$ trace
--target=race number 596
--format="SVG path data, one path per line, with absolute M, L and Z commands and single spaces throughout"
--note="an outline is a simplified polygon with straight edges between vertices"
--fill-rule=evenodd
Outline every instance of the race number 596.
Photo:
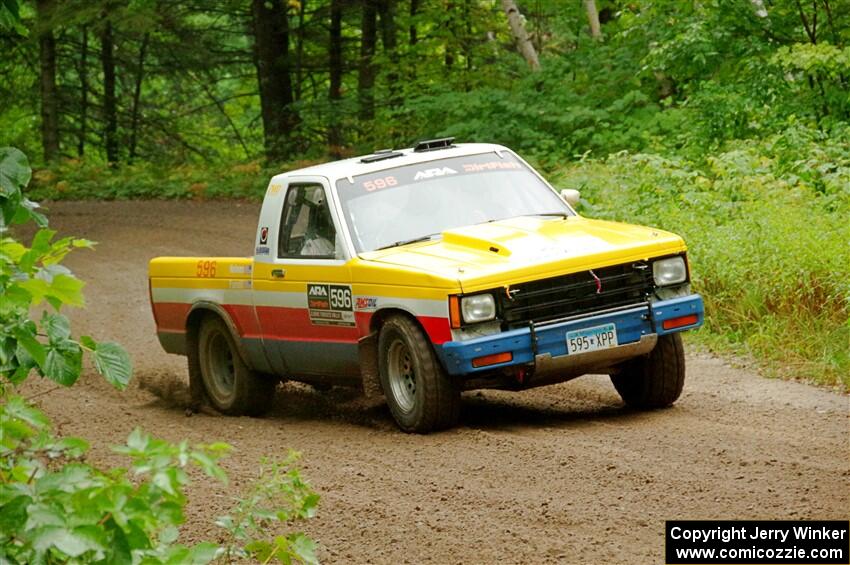
M 389 176 L 382 178 L 377 178 L 370 181 L 364 181 L 363 186 L 367 192 L 372 192 L 384 188 L 396 186 L 398 183 L 397 179 L 393 176 Z
M 199 278 L 214 278 L 216 275 L 216 270 L 217 262 L 208 260 L 199 260 L 197 263 L 196 276 Z
M 350 287 L 336 286 L 330 286 L 330 305 L 332 310 L 352 310 L 352 296 Z

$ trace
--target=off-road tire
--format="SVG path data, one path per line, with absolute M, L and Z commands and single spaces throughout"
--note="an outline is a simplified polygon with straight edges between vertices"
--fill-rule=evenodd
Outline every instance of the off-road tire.
M 387 319 L 380 331 L 378 341 L 378 356 L 380 380 L 386 401 L 394 418 L 401 429 L 406 432 L 425 433 L 450 427 L 457 423 L 460 411 L 460 391 L 454 385 L 437 358 L 430 341 L 414 321 L 402 314 Z M 406 387 L 407 392 L 400 392 L 398 376 L 402 366 L 410 367 L 406 375 L 412 375 L 413 391 Z
M 202 322 L 198 337 L 198 357 L 200 373 L 207 399 L 214 409 L 228 415 L 260 416 L 270 409 L 274 399 L 276 381 L 253 371 L 246 365 L 237 348 L 233 336 L 224 321 L 216 316 L 208 316 Z
M 617 391 L 627 406 L 639 409 L 653 409 L 666 407 L 674 403 L 679 397 L 683 388 L 685 376 L 685 367 L 684 350 L 680 334 L 675 333 L 660 336 L 656 345 L 650 353 L 626 362 L 617 373 L 611 375 L 611 379 Z

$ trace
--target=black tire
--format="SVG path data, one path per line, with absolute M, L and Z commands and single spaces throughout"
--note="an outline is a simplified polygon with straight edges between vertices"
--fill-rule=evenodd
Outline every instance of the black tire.
M 399 427 L 406 432 L 425 433 L 450 427 L 457 423 L 460 411 L 460 392 L 453 384 L 437 358 L 430 342 L 417 324 L 407 317 L 399 315 L 391 317 L 384 323 L 379 334 L 378 347 L 379 372 L 384 395 L 391 412 Z
M 620 371 L 610 377 L 617 391 L 627 406 L 639 409 L 653 409 L 671 406 L 679 397 L 683 388 L 685 376 L 685 364 L 684 351 L 681 336 L 677 333 L 660 336 L 656 345 L 650 353 L 631 360 L 622 365 Z
M 198 356 L 200 373 L 207 399 L 216 410 L 228 415 L 238 415 L 259 416 L 267 412 L 273 403 L 276 381 L 254 372 L 245 363 L 240 355 L 230 331 L 224 321 L 216 316 L 208 316 L 202 322 L 198 338 Z

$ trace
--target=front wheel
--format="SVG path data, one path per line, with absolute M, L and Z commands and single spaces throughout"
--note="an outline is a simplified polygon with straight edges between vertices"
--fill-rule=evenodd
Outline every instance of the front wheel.
M 223 320 L 217 317 L 208 317 L 202 323 L 198 339 L 198 358 L 202 380 L 207 397 L 214 408 L 225 414 L 257 416 L 262 415 L 270 409 L 274 396 L 276 382 L 252 371 L 242 360 L 229 329 Z
M 429 341 L 419 327 L 409 317 L 395 316 L 388 319 L 381 329 L 378 342 L 379 368 L 381 383 L 390 411 L 401 429 L 407 432 L 424 433 L 453 426 L 458 420 L 460 408 L 460 392 L 453 384 L 437 358 Z
M 679 397 L 682 391 L 685 377 L 685 367 L 684 350 L 680 334 L 676 333 L 660 336 L 656 345 L 650 353 L 628 361 L 621 366 L 619 372 L 611 375 L 611 380 L 623 400 L 628 406 L 640 409 L 652 409 L 665 407 L 674 403 Z

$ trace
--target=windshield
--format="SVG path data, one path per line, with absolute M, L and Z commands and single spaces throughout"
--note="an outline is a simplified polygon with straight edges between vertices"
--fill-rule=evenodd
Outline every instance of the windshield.
M 509 152 L 501 152 L 450 158 L 383 170 L 375 173 L 353 177 L 353 184 L 346 177 L 337 181 L 338 193 L 354 244 L 360 253 L 428 237 L 435 237 L 445 230 L 475 224 L 528 215 L 572 215 L 568 207 L 540 178 Z

